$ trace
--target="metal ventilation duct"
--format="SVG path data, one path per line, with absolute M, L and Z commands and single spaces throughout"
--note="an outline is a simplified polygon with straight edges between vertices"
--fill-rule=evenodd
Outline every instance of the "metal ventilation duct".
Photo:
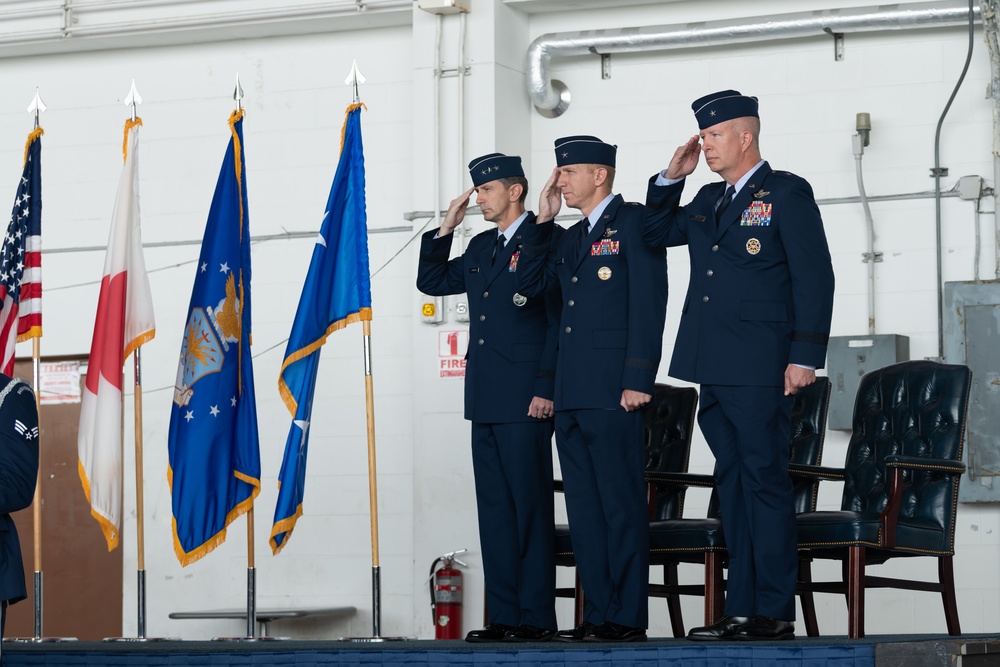
M 553 117 L 561 115 L 569 105 L 569 91 L 562 82 L 552 79 L 550 65 L 552 58 L 597 54 L 621 53 L 718 46 L 832 34 L 959 26 L 968 23 L 968 2 L 949 1 L 888 5 L 876 7 L 820 11 L 670 26 L 655 26 L 545 34 L 536 39 L 527 51 L 528 91 L 531 101 L 542 115 Z M 975 9 L 976 22 L 982 22 L 981 12 L 978 5 Z

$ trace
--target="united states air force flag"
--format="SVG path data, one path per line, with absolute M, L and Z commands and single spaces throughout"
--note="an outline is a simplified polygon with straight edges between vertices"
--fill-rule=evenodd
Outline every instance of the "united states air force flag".
M 168 436 L 169 478 L 171 487 L 175 552 L 182 565 L 187 565 L 206 555 L 225 540 L 227 525 L 250 508 L 260 488 L 260 460 L 251 354 L 250 243 L 242 127 L 243 111 L 234 111 L 229 120 L 232 136 L 227 149 L 209 213 L 182 341 Z
M 280 393 L 293 419 L 287 439 L 279 479 L 279 490 L 270 542 L 274 555 L 284 547 L 302 510 L 309 429 L 320 351 L 328 335 L 352 322 L 371 319 L 371 297 L 366 218 L 364 158 L 360 123 L 361 103 L 348 106 L 343 130 L 341 153 L 319 236 L 316 243 L 287 346 L 278 382 Z

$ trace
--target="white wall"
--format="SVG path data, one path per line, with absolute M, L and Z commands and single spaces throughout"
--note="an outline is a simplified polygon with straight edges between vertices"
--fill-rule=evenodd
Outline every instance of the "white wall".
M 37 85 L 50 109 L 42 116 L 46 249 L 104 245 L 119 171 L 124 96 L 133 77 L 143 97 L 140 165 L 144 241 L 199 241 L 227 140 L 235 72 L 247 94 L 245 132 L 252 234 L 318 230 L 338 155 L 340 126 L 352 93 L 342 83 L 355 57 L 368 82 L 362 89 L 372 271 L 387 264 L 373 279 L 373 343 L 378 455 L 383 634 L 432 637 L 426 582 L 428 566 L 442 552 L 467 547 L 465 629 L 481 624 L 482 574 L 461 382 L 436 378 L 438 331 L 459 328 L 452 319 L 437 327 L 421 323 L 415 282 L 416 246 L 407 242 L 434 221 L 418 217 L 409 231 L 378 231 L 409 225 L 403 213 L 441 208 L 468 186 L 465 163 L 493 150 L 524 155 L 533 199 L 553 165 L 552 140 L 568 134 L 589 133 L 619 145 L 618 192 L 641 201 L 647 176 L 665 165 L 674 148 L 697 130 L 688 104 L 707 92 L 732 87 L 761 98 L 764 158 L 810 180 L 820 200 L 857 194 L 851 145 L 856 111 L 871 112 L 874 129 L 864 162 L 869 195 L 929 190 L 935 124 L 962 68 L 968 41 L 962 28 L 847 35 L 845 60 L 835 63 L 830 37 L 612 56 L 611 79 L 602 81 L 597 57 L 553 60 L 554 76 L 568 84 L 574 99 L 566 115 L 548 120 L 531 110 L 523 80 L 525 47 L 542 33 L 739 18 L 749 11 L 740 2 L 685 2 L 525 14 L 532 3 L 476 0 L 467 18 L 465 100 L 459 111 L 457 77 L 441 79 L 439 196 L 434 193 L 434 70 L 458 67 L 459 16 L 441 19 L 442 59 L 435 63 L 436 18 L 415 8 L 409 26 L 0 59 L 0 185 L 14 186 L 31 117 L 23 112 Z M 323 353 L 303 515 L 283 553 L 273 558 L 267 545 L 276 493 L 276 476 L 289 421 L 274 385 L 313 242 L 307 238 L 254 245 L 254 348 L 263 473 L 255 521 L 259 607 L 355 605 L 360 613 L 351 622 L 278 624 L 273 631 L 302 638 L 370 634 L 372 627 L 361 327 L 356 325 L 332 335 Z M 172 553 L 169 491 L 165 482 L 168 408 L 198 245 L 146 250 L 159 334 L 144 350 L 146 551 L 149 603 L 147 634 L 200 639 L 244 630 L 240 622 L 169 621 L 169 611 L 242 606 L 246 572 L 245 519 L 234 522 L 225 545 L 183 570 Z M 876 311 L 878 332 L 909 335 L 912 357 L 937 356 L 933 200 L 873 204 L 878 251 Z M 46 253 L 44 355 L 88 352 L 104 252 Z M 1000 611 L 1000 519 L 994 505 L 961 505 L 956 542 L 960 613 L 966 632 L 996 631 Z M 942 163 L 951 169 L 945 189 L 963 174 L 979 174 L 992 184 L 988 56 L 978 28 L 973 63 L 943 128 Z M 863 217 L 860 205 L 830 205 L 822 209 L 838 278 L 833 335 L 867 332 Z M 927 593 L 870 591 L 866 616 L 868 634 L 945 631 L 938 597 Z M 973 204 L 949 199 L 944 201 L 945 280 L 973 278 Z M 135 633 L 134 481 L 126 473 L 123 618 L 125 634 Z M 669 254 L 671 290 L 660 380 L 664 382 L 688 271 L 686 252 Z M 835 596 L 817 596 L 823 632 L 846 633 L 843 601 Z M 993 276 L 993 215 L 982 215 L 982 276 Z M 846 434 L 830 432 L 824 460 L 833 466 L 844 457 Z M 710 472 L 712 457 L 699 435 L 691 469 Z M 670 634 L 662 604 L 651 603 L 652 635 Z M 785 1 L 756 4 L 756 16 L 800 10 Z M 933 577 L 933 561 L 916 559 L 894 567 Z M 688 626 L 701 619 L 701 601 L 691 598 L 684 606 Z M 713 177 L 701 166 L 690 179 L 689 194 Z M 832 485 L 820 497 L 825 508 L 839 506 L 839 489 Z M 870 3 L 815 1 L 817 10 Z M 691 494 L 688 510 L 697 516 L 708 502 Z M 572 622 L 570 607 L 560 603 L 561 625 Z M 463 150 L 459 150 L 458 114 L 464 114 Z M 694 567 L 681 575 L 695 581 L 701 574 Z M 126 441 L 126 472 L 134 464 Z

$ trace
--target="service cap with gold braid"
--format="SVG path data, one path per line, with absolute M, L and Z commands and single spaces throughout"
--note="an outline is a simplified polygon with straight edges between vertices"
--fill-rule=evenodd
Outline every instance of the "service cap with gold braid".
M 556 159 L 558 167 L 577 164 L 593 164 L 615 168 L 617 146 L 608 144 L 593 136 L 582 135 L 559 138 L 555 142 L 555 149 Z
M 742 117 L 759 117 L 758 110 L 758 101 L 756 97 L 746 96 L 734 90 L 725 90 L 698 98 L 691 104 L 700 129 L 704 129 L 725 121 Z
M 468 164 L 473 183 L 477 187 L 491 181 L 503 178 L 518 177 L 524 177 L 520 156 L 509 156 L 499 153 L 492 153 L 474 159 Z

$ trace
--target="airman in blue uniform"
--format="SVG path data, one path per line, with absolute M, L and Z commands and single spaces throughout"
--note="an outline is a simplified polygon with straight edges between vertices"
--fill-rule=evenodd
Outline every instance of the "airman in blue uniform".
M 556 167 L 540 196 L 538 225 L 526 225 L 521 263 L 518 273 L 518 291 L 530 297 L 558 285 L 562 302 L 555 390 L 555 427 L 574 557 L 586 598 L 582 625 L 559 633 L 557 639 L 568 641 L 644 641 L 648 622 L 648 516 L 644 479 L 644 442 L 640 409 L 650 402 L 661 353 L 667 293 L 665 252 L 643 242 L 644 207 L 612 194 L 617 148 L 591 136 L 572 136 L 555 141 Z M 558 238 L 554 221 L 563 200 L 584 217 Z
M 552 447 L 556 336 L 559 302 L 554 292 L 523 296 L 515 288 L 525 229 L 534 227 L 535 215 L 523 207 L 528 188 L 519 157 L 494 153 L 475 159 L 469 165 L 474 186 L 451 202 L 441 228 L 423 234 L 416 287 L 423 293 L 438 296 L 467 293 L 470 321 L 465 387 L 465 418 L 472 421 L 472 451 L 488 613 L 487 627 L 467 633 L 467 642 L 522 642 L 547 641 L 555 634 L 554 505 Z M 483 217 L 497 226 L 472 238 L 464 255 L 449 260 L 454 230 L 462 221 L 474 191 Z
M 10 514 L 28 507 L 33 500 L 38 472 L 39 461 L 37 408 L 31 387 L 23 381 L 0 374 L 0 637 L 2 637 L 7 606 L 27 598 L 20 545 L 16 528 Z
M 699 424 L 716 459 L 716 474 L 729 560 L 725 616 L 715 624 L 690 630 L 689 639 L 793 639 L 797 564 L 796 529 L 791 484 L 787 471 L 792 393 L 815 380 L 815 370 L 824 365 L 832 314 L 834 275 L 823 224 L 809 183 L 794 174 L 774 170 L 760 157 L 758 100 L 728 89 L 696 100 L 692 106 L 701 131 L 677 149 L 666 170 L 651 179 L 646 202 L 653 213 L 647 220 L 647 240 L 655 247 L 687 245 L 690 258 L 690 279 L 669 372 L 672 377 L 701 384 Z M 688 205 L 679 206 L 685 179 L 697 166 L 699 155 L 724 181 L 703 186 Z

